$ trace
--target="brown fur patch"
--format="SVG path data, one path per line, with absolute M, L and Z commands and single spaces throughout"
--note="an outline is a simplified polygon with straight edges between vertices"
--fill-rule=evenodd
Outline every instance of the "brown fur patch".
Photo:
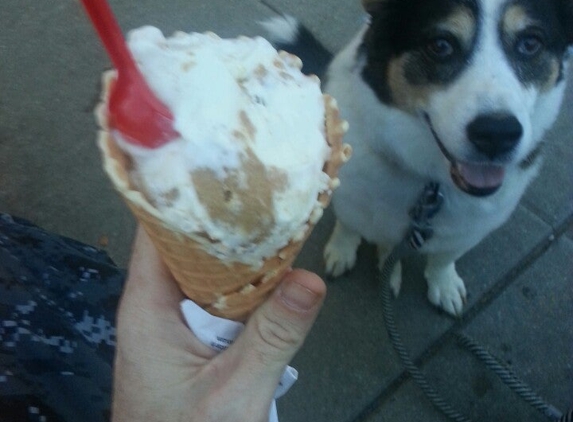
M 412 59 L 410 55 L 406 54 L 390 62 L 388 69 L 388 82 L 391 92 L 393 102 L 400 108 L 406 111 L 413 112 L 418 108 L 427 104 L 429 97 L 433 91 L 432 87 L 426 84 L 416 85 L 410 84 L 405 75 L 405 64 Z
M 458 38 L 464 47 L 469 47 L 472 43 L 475 36 L 476 28 L 476 23 L 471 11 L 465 7 L 460 7 L 444 21 L 437 26 L 451 32 Z
M 406 72 L 406 68 L 411 72 L 418 74 L 424 74 L 423 67 L 428 65 L 415 55 L 417 54 L 407 53 L 394 59 L 389 63 L 387 71 L 388 84 L 390 89 L 392 102 L 402 109 L 409 112 L 413 112 L 421 107 L 424 108 L 433 92 L 439 88 L 427 81 L 420 83 L 413 83 L 409 81 Z M 463 49 L 469 50 L 474 40 L 476 31 L 476 22 L 471 10 L 464 6 L 460 6 L 445 19 L 438 23 L 436 27 L 442 30 L 452 33 L 460 43 Z
M 508 7 L 503 17 L 502 26 L 504 33 L 508 36 L 512 38 L 516 35 L 515 34 L 523 30 L 533 22 L 527 14 L 526 10 L 522 6 L 518 5 L 513 5 Z
M 554 88 L 558 80 L 561 70 L 559 59 L 555 58 L 550 63 L 551 70 L 550 75 L 545 84 L 540 87 L 542 92 L 546 92 Z
M 542 92 L 546 92 L 554 88 L 561 74 L 561 63 L 558 57 L 546 50 L 528 60 L 520 60 L 514 59 L 514 66 L 517 70 L 522 80 L 526 83 L 536 85 Z M 527 10 L 523 7 L 519 5 L 511 5 L 506 9 L 502 22 L 502 27 L 505 47 L 510 59 L 513 55 L 514 45 L 519 39 L 521 33 L 531 27 L 542 25 L 542 23 L 535 20 L 532 16 L 528 15 Z

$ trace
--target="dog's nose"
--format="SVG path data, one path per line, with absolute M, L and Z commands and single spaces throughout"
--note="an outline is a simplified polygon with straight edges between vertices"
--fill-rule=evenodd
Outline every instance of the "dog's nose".
M 483 154 L 492 159 L 507 153 L 514 149 L 520 140 L 523 133 L 523 128 L 520 122 L 515 116 L 503 113 L 483 114 L 472 121 L 467 127 L 467 134 L 470 141 Z

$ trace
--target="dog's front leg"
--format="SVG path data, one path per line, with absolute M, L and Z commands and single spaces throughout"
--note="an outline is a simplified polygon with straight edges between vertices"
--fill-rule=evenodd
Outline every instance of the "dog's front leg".
M 463 281 L 456 272 L 455 265 L 455 261 L 458 257 L 457 255 L 443 254 L 430 254 L 428 257 L 428 262 L 424 273 L 428 283 L 428 298 L 430 302 L 436 306 L 441 308 L 453 316 L 460 316 L 467 297 L 466 289 Z
M 326 272 L 331 275 L 337 277 L 354 266 L 356 259 L 356 251 L 361 242 L 361 236 L 337 220 L 335 227 L 331 236 L 325 247 L 324 255 L 326 266 Z

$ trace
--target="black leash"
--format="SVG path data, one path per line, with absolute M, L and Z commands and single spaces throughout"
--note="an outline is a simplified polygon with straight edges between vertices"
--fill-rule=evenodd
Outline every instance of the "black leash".
M 381 273 L 382 288 L 381 292 L 384 318 L 387 331 L 394 349 L 406 370 L 433 405 L 440 411 L 455 422 L 473 422 L 469 418 L 457 411 L 430 385 L 422 371 L 417 367 L 403 343 L 395 322 L 392 306 L 392 296 L 389 282 L 395 265 L 401 259 L 418 251 L 433 234 L 431 220 L 441 208 L 444 199 L 438 183 L 431 182 L 426 185 L 416 204 L 410 212 L 411 225 L 405 237 L 392 251 L 385 261 Z M 504 383 L 523 399 L 551 421 L 556 422 L 573 422 L 573 409 L 565 415 L 552 405 L 548 404 L 527 385 L 516 377 L 507 366 L 468 336 L 457 332 L 455 337 L 459 344 L 471 352 L 491 370 L 497 374 Z

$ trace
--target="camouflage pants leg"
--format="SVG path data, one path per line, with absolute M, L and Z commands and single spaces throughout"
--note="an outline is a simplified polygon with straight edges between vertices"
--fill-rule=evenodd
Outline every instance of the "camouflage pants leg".
M 109 420 L 112 366 L 115 341 L 115 313 L 126 272 L 118 269 L 104 252 L 73 240 L 48 233 L 26 221 L 0 213 L 0 422 L 54 421 L 77 422 L 99 422 Z

